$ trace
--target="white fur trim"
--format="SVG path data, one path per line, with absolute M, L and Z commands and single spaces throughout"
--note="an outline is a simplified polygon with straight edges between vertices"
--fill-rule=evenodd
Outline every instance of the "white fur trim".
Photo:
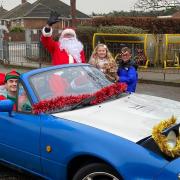
M 76 36 L 76 34 L 74 30 L 69 28 L 68 28 L 64 30 L 63 30 L 61 34 L 61 38 L 62 37 L 66 34 L 72 34 L 75 38 Z
M 42 32 L 43 36 L 47 37 L 51 37 L 52 36 L 52 32 L 53 32 L 52 28 L 50 26 L 50 32 L 48 33 L 45 32 L 45 26 L 42 30 Z

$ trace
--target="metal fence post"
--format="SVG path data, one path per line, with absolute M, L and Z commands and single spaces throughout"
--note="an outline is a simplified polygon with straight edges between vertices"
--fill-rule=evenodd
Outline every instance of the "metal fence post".
M 32 53 L 31 40 L 31 30 L 30 29 L 26 29 L 25 33 L 26 47 L 26 57 L 32 58 L 30 57 L 32 57 Z
M 164 69 L 163 73 L 164 77 L 164 82 L 166 79 L 166 71 Z
M 3 58 L 5 61 L 6 59 L 9 64 L 9 45 L 8 41 L 3 41 Z
M 3 31 L 4 30 L 0 29 L 0 60 L 3 60 L 3 38 L 4 34 L 3 36 Z

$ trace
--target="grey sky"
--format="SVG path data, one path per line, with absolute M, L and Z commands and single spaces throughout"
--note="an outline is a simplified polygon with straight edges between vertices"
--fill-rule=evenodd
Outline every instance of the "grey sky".
M 114 10 L 117 11 L 122 11 L 120 10 L 128 11 L 132 9 L 134 4 L 137 1 L 135 0 L 76 0 L 77 4 L 77 9 L 87 14 L 92 14 L 92 12 L 99 13 L 106 13 Z M 13 8 L 21 3 L 21 0 L 0 0 L 0 1 L 5 9 L 9 10 Z M 70 4 L 70 0 L 60 0 L 63 2 L 69 5 Z M 31 3 L 32 3 L 36 1 L 37 0 L 26 0 Z M 52 0 L 48 0 L 50 1 Z

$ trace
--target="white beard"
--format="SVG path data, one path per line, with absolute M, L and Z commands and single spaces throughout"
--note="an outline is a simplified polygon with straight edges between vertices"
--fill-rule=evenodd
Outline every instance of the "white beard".
M 61 38 L 59 39 L 60 45 L 60 50 L 64 50 L 63 49 L 74 58 L 77 62 L 77 63 L 81 63 L 82 62 L 81 58 L 81 54 L 80 54 L 83 49 L 83 46 L 81 42 L 79 41 L 74 37 L 70 38 Z

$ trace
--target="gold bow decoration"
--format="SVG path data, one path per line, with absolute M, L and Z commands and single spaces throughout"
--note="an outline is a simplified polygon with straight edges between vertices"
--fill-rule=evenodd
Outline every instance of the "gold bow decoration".
M 163 130 L 164 130 L 174 125 L 175 125 L 176 121 L 176 119 L 173 115 L 170 119 L 164 120 L 162 121 L 157 125 L 153 127 L 152 136 L 152 137 L 159 147 L 161 151 L 167 155 L 167 156 L 172 157 L 176 157 L 180 156 L 180 136 L 178 136 L 176 140 L 176 144 L 173 148 L 169 146 L 167 139 L 167 136 L 166 136 L 162 134 Z

